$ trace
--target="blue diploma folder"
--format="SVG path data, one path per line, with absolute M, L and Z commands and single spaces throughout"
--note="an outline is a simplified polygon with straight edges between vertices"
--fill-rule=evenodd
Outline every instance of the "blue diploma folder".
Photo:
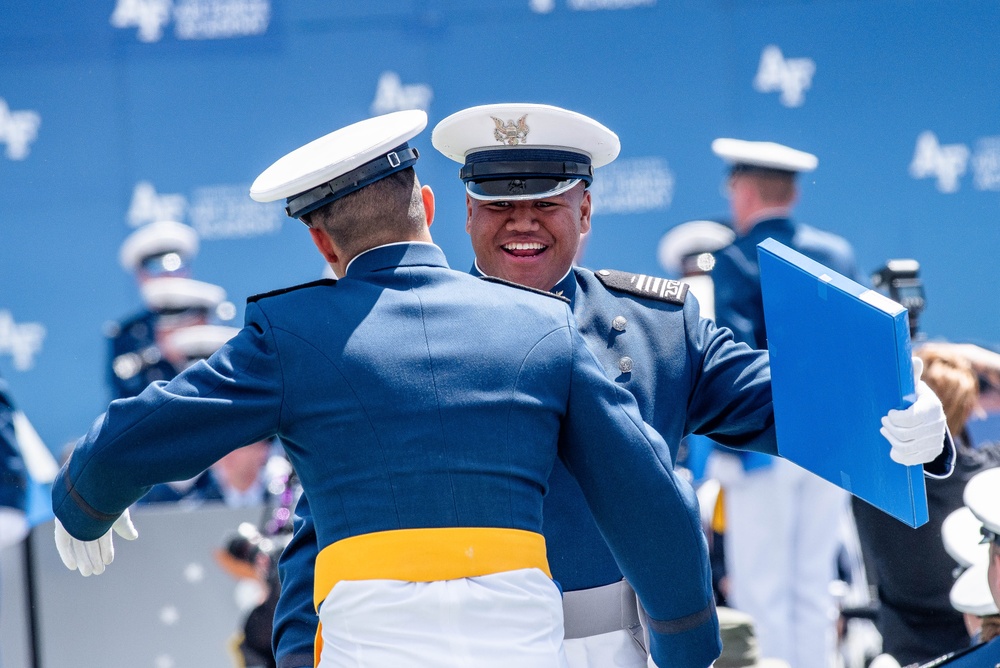
M 915 528 L 927 522 L 928 514 L 922 466 L 905 466 L 890 460 L 890 445 L 879 431 L 881 418 L 890 410 L 910 406 L 915 396 L 906 308 L 770 238 L 757 246 L 770 362 L 778 449 L 781 456 L 833 483 Z

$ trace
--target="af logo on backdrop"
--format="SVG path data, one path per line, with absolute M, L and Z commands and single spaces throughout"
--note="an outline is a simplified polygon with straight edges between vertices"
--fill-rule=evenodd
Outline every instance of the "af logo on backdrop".
M 41 123 L 41 117 L 36 111 L 24 110 L 11 111 L 5 99 L 0 98 L 0 143 L 6 145 L 5 156 L 11 160 L 24 160 L 30 152 L 30 146 L 37 137 L 38 129 Z
M 780 48 L 775 45 L 768 45 L 762 51 L 757 72 L 753 82 L 754 89 L 761 93 L 780 92 L 779 99 L 782 105 L 791 108 L 802 106 L 805 100 L 805 91 L 810 88 L 816 69 L 815 62 L 809 58 L 785 58 Z
M 375 97 L 371 105 L 370 110 L 373 115 L 381 115 L 393 112 L 414 109 L 428 111 L 433 95 L 433 91 L 430 85 L 420 83 L 412 84 L 403 84 L 399 75 L 392 71 L 386 71 L 381 74 L 377 84 Z
M 203 40 L 241 37 L 264 34 L 267 30 L 271 15 L 271 0 L 118 0 L 109 21 L 114 28 L 136 28 L 139 41 L 150 43 L 160 41 L 172 19 L 174 23 L 174 36 L 181 40 Z
M 569 9 L 575 11 L 618 10 L 654 6 L 657 0 L 566 0 L 566 4 Z M 541 14 L 551 13 L 555 8 L 557 0 L 529 0 L 529 6 L 533 12 Z
M 960 188 L 960 179 L 964 176 L 971 164 L 973 176 L 973 188 L 982 191 L 1000 191 L 1000 136 L 980 137 L 975 143 L 975 153 L 965 143 L 941 144 L 937 135 L 932 131 L 928 130 L 921 133 L 917 138 L 913 157 L 909 166 L 909 173 L 915 179 L 935 178 L 937 191 L 947 194 L 957 193 Z
M 136 228 L 146 224 L 162 220 L 188 221 L 203 240 L 243 238 L 267 235 L 279 232 L 285 217 L 281 206 L 262 206 L 248 198 L 249 184 L 216 184 L 197 187 L 192 192 L 190 198 L 180 193 L 159 193 L 150 181 L 141 181 L 135 185 L 126 218 L 130 227 Z
M 10 310 L 2 309 L 0 313 L 0 355 L 9 355 L 12 359 L 14 368 L 21 372 L 33 368 L 36 354 L 41 351 L 43 341 L 46 335 L 46 328 L 41 323 L 33 322 L 16 322 Z

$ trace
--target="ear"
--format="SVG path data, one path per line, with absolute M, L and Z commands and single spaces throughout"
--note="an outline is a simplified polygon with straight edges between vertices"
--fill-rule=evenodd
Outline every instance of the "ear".
M 467 219 L 465 227 L 467 233 L 471 234 L 471 226 L 473 203 L 472 199 L 467 193 L 466 196 Z
M 433 192 L 428 184 L 421 187 L 421 194 L 427 222 L 427 226 L 430 227 L 433 223 L 435 211 L 435 200 Z
M 339 260 L 339 252 L 326 232 L 316 227 L 308 228 L 314 244 L 327 262 L 331 264 L 336 264 Z
M 581 235 L 589 232 L 591 228 L 592 199 L 590 190 L 586 189 L 583 194 L 583 198 L 580 204 L 580 231 Z

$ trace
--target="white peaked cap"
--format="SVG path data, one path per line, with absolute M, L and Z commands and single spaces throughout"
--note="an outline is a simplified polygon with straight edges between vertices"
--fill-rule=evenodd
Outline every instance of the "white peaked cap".
M 963 493 L 963 502 L 987 530 L 1000 535 L 1000 468 L 992 468 L 979 472 L 968 481 Z
M 952 607 L 960 612 L 981 616 L 998 614 L 998 608 L 989 588 L 988 565 L 984 563 L 973 565 L 961 574 L 951 588 L 949 597 Z
M 421 132 L 427 125 L 427 114 L 420 110 L 407 110 L 370 118 L 339 129 L 315 140 L 281 157 L 257 177 L 250 189 L 251 198 L 259 202 L 270 202 L 285 198 L 289 200 L 289 215 L 295 217 L 308 213 L 307 206 L 291 201 L 307 195 L 312 210 L 412 164 L 417 158 L 416 150 L 410 148 L 405 156 L 393 151 Z
M 818 159 L 815 155 L 772 142 L 750 141 L 728 138 L 717 138 L 712 143 L 712 149 L 715 154 L 734 167 L 753 167 L 786 171 L 796 173 L 814 171 L 818 165 Z
M 197 254 L 199 247 L 199 237 L 194 228 L 179 222 L 170 220 L 161 220 L 141 226 L 127 237 L 120 248 L 119 259 L 123 268 L 134 272 L 146 258 L 173 252 L 185 258 L 190 258 Z
M 682 274 L 684 258 L 697 253 L 714 252 L 729 245 L 735 238 L 734 230 L 725 225 L 711 220 L 695 220 L 682 223 L 669 230 L 661 239 L 658 250 L 658 258 L 662 266 L 669 272 L 676 274 Z
M 240 330 L 239 328 L 219 325 L 195 325 L 180 328 L 171 332 L 168 338 L 168 345 L 191 359 L 205 358 L 209 357 L 237 334 Z
M 967 507 L 963 506 L 949 514 L 943 522 L 941 531 L 943 544 L 946 551 L 956 562 L 960 567 L 967 568 L 978 563 L 988 563 L 988 545 L 981 543 L 980 528 L 982 524 Z
M 143 300 L 147 307 L 155 311 L 192 309 L 196 308 L 215 309 L 226 297 L 226 291 L 220 286 L 188 278 L 176 277 L 162 277 L 146 281 L 140 288 Z
M 590 157 L 593 167 L 597 168 L 612 162 L 620 153 L 620 140 L 616 134 L 597 121 L 582 114 L 550 105 L 530 103 L 506 103 L 471 107 L 452 114 L 438 123 L 432 133 L 432 144 L 440 152 L 456 162 L 465 163 L 467 155 L 478 151 L 502 148 L 550 148 L 581 152 Z

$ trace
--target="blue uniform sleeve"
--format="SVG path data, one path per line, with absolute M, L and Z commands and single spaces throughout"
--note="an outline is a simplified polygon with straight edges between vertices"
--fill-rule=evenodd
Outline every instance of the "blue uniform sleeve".
M 712 278 L 715 296 L 715 322 L 717 326 L 727 328 L 732 331 L 735 340 L 745 343 L 755 349 L 766 349 L 766 335 L 764 327 L 762 299 L 759 286 L 759 269 L 756 262 L 756 255 L 753 259 L 746 257 L 737 246 L 730 246 L 716 254 L 716 264 L 712 271 Z
M 658 665 L 679 668 L 707 668 L 722 651 L 718 622 L 715 612 L 707 545 L 700 522 L 696 498 L 691 487 L 674 473 L 669 450 L 659 434 L 644 424 L 633 396 L 606 377 L 602 368 L 574 328 L 574 363 L 567 412 L 560 436 L 560 456 L 579 484 L 604 537 L 627 580 L 631 583 L 650 618 L 650 655 Z
M 27 494 L 28 480 L 25 464 L 16 437 L 14 422 L 15 408 L 7 393 L 5 380 L 0 379 L 0 507 L 10 508 L 23 512 L 27 511 L 28 498 Z
M 312 514 L 306 496 L 302 493 L 296 506 L 293 536 L 282 552 L 278 562 L 278 567 L 281 589 L 275 612 L 272 636 L 272 642 L 277 668 L 311 668 L 314 664 L 314 653 L 315 637 L 319 620 L 314 608 L 313 593 L 315 560 L 318 553 L 318 546 Z
M 697 303 L 689 298 L 690 303 L 685 305 L 684 319 L 688 346 L 687 354 L 699 357 L 690 364 L 698 373 L 687 402 L 685 432 L 707 436 L 719 444 L 777 456 L 777 447 L 771 388 L 771 379 L 768 353 L 736 342 L 728 329 L 718 327 L 710 320 L 699 317 Z M 670 401 L 670 392 L 664 392 L 665 400 Z M 685 408 L 681 405 L 676 409 L 683 412 Z
M 155 382 L 136 397 L 114 401 L 78 444 L 51 487 L 54 512 L 70 534 L 81 540 L 95 540 L 108 531 L 118 516 L 156 483 L 192 478 L 230 451 L 274 435 L 279 429 L 282 387 L 278 353 L 264 313 L 256 304 L 248 305 L 246 327 L 207 361 L 200 361 L 169 382 Z

